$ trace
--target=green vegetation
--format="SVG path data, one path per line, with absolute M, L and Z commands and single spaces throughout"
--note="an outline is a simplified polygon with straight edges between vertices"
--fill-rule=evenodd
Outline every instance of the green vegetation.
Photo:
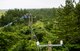
M 36 45 L 36 40 L 37 40 L 39 40 L 41 44 L 47 44 L 48 41 L 50 41 L 53 43 L 51 44 L 56 44 L 56 43 L 58 44 L 60 40 L 63 40 L 64 41 L 64 45 L 61 47 L 52 47 L 53 49 L 51 50 L 56 51 L 80 51 L 80 3 L 77 3 L 75 7 L 74 6 L 72 2 L 68 1 L 66 1 L 66 5 L 64 7 L 60 8 L 44 9 L 33 9 L 29 10 L 23 9 L 18 9 L 10 10 L 6 11 L 4 15 L 1 16 L 0 21 L 0 51 L 38 51 L 38 47 Z M 33 24 L 31 25 L 32 27 L 29 26 L 29 18 L 21 19 L 19 21 L 19 17 L 20 19 L 23 15 L 27 14 L 31 14 L 29 13 L 33 14 L 30 16 L 33 17 Z M 14 22 L 11 26 L 3 27 L 6 25 L 12 22 L 13 22 Z M 43 51 L 47 51 L 47 47 L 44 47 L 40 49 Z M 37 39 L 36 38 L 35 36 L 34 38 L 34 33 L 37 37 Z M 32 29 L 32 33 L 31 31 Z M 16 20 L 18 21 L 15 21 Z
M 0 10 L 0 16 L 4 14 L 5 12 L 5 10 Z

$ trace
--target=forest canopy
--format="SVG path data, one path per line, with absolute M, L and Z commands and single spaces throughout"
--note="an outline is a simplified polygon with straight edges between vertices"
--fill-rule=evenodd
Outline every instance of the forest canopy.
M 52 44 L 57 44 L 55 43 L 59 44 L 59 41 L 62 40 L 64 41 L 64 43 L 62 47 L 52 47 L 52 50 L 55 51 L 80 51 L 80 3 L 76 3 L 74 7 L 74 3 L 73 5 L 74 2 L 69 2 L 71 1 L 66 0 L 65 6 L 59 8 L 43 9 L 27 9 L 29 10 L 25 9 L 10 9 L 6 11 L 5 12 L 5 13 L 1 15 L 0 22 L 0 51 L 38 51 L 38 47 L 36 46 L 36 42 L 37 40 L 40 41 L 41 44 L 47 44 L 49 40 L 50 42 L 51 40 Z M 47 51 L 47 47 L 44 47 L 39 50 L 46 51 Z M 28 17 L 23 17 L 26 15 L 28 15 Z

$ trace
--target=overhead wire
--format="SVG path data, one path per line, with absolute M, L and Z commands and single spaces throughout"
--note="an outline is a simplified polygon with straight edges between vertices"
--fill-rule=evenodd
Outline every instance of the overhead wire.
M 4 28 L 12 25 L 14 23 L 19 21 L 17 20 L 21 20 L 24 19 L 29 18 L 29 15 L 23 15 L 22 17 L 15 20 L 11 22 L 6 25 L 5 25 L 1 28 Z
M 33 31 L 33 27 L 32 26 L 33 22 L 33 18 L 31 14 L 30 12 L 30 14 L 26 14 L 19 18 L 11 22 L 6 25 L 5 25 L 2 27 L 0 29 L 2 29 L 12 25 L 14 23 L 18 22 L 18 20 L 26 19 L 29 18 L 29 25 L 28 25 L 30 28 L 31 34 L 37 41 L 38 39 L 36 35 Z M 31 38 L 32 40 L 32 37 Z

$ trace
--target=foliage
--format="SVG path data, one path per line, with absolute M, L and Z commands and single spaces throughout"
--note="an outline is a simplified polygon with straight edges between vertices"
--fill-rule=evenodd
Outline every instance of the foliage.
M 31 9 L 33 10 L 29 9 L 31 10 L 21 9 L 17 9 L 5 11 L 7 12 L 5 14 L 1 16 L 0 21 L 0 51 L 38 51 L 39 49 L 36 44 L 37 39 L 39 42 L 40 40 L 40 44 L 47 44 L 48 41 L 50 41 L 53 43 L 51 44 L 56 44 L 56 43 L 58 44 L 61 39 L 64 41 L 64 45 L 61 47 L 52 47 L 54 51 L 76 51 L 74 50 L 79 51 L 80 49 L 80 36 L 79 38 L 80 34 L 79 35 L 80 31 L 80 26 L 79 22 L 80 24 L 79 18 L 80 20 L 80 3 L 77 3 L 75 7 L 74 7 L 73 3 L 67 0 L 66 0 L 66 4 L 65 6 L 61 8 L 45 9 Z M 33 17 L 33 25 L 32 23 L 29 27 L 30 22 L 29 24 L 29 20 L 28 18 L 19 20 L 16 22 L 13 21 L 16 21 L 14 20 L 18 19 L 24 15 L 26 14 L 30 14 L 29 13 L 33 14 L 30 16 Z M 5 24 L 6 26 L 9 22 L 10 24 L 10 22 L 14 22 L 12 25 L 10 26 L 4 27 Z M 47 51 L 47 48 L 45 47 L 41 48 L 40 49 L 40 50 Z

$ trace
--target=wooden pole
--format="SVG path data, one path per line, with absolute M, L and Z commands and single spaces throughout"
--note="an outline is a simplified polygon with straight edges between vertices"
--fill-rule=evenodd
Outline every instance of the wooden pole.
M 30 21 L 32 21 L 30 19 L 31 17 L 28 13 L 29 18 L 29 22 L 28 26 L 30 27 L 31 23 Z
M 48 51 L 52 51 L 52 47 L 50 46 L 48 46 Z M 50 42 L 49 40 L 48 45 L 51 45 L 51 41 Z

